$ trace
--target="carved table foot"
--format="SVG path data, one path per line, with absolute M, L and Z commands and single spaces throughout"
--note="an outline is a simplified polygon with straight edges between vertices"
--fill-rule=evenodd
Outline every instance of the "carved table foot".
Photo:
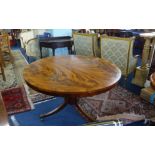
M 46 117 L 50 116 L 64 109 L 67 105 L 68 104 L 76 104 L 77 102 L 77 98 L 73 97 L 65 97 L 65 99 L 64 103 L 59 106 L 51 111 L 47 113 L 43 114 L 40 115 L 40 119 L 42 119 Z
M 76 97 L 65 97 L 65 99 L 64 103 L 57 107 L 51 111 L 47 113 L 43 114 L 40 115 L 40 119 L 43 120 L 43 118 L 45 118 L 54 114 L 64 109 L 68 104 L 75 105 L 78 109 L 80 113 L 81 114 L 89 121 L 94 121 L 91 117 L 86 114 L 79 106 L 77 103 L 78 103 L 78 98 Z
M 40 115 L 40 119 L 42 119 L 46 117 L 50 116 L 60 111 L 66 107 L 67 103 L 64 103 L 62 104 L 53 110 L 47 113 L 43 114 Z

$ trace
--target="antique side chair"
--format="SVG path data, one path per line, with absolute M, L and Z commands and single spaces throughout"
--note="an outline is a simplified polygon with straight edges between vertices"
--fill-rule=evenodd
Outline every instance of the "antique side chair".
M 76 55 L 94 56 L 96 56 L 100 57 L 100 54 L 98 44 L 98 34 L 93 34 L 79 33 L 75 32 L 74 34 L 73 32 L 74 47 Z
M 117 65 L 121 70 L 122 71 L 122 75 L 125 76 L 126 79 L 130 73 L 134 71 L 135 71 L 137 63 L 137 56 L 134 57 L 133 54 L 133 46 L 135 38 L 126 38 L 114 37 L 103 35 L 100 39 L 101 57 L 109 60 L 113 63 Z
M 10 43 L 9 35 L 7 34 L 4 34 L 0 35 L 0 47 L 2 56 L 4 61 L 2 62 L 5 67 L 5 61 L 9 61 L 9 62 L 13 63 L 13 57 L 11 52 Z

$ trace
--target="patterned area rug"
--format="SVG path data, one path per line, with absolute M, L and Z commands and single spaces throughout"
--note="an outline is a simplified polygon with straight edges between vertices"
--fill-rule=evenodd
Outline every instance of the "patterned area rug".
M 15 68 L 14 64 L 9 63 L 5 63 L 6 67 L 5 65 L 5 71 L 6 81 L 3 80 L 1 74 L 0 77 L 1 75 L 0 80 L 0 90 L 2 90 L 10 88 L 17 86 L 18 81 L 17 80 L 16 75 L 15 77 L 15 72 L 14 68 Z
M 80 109 L 94 120 L 105 120 L 104 117 L 107 116 L 120 114 L 124 113 L 132 115 L 139 115 L 137 116 L 142 115 L 146 118 L 150 118 L 155 116 L 155 106 L 145 101 L 138 96 L 135 95 L 124 88 L 120 87 L 121 86 L 116 86 L 116 87 L 109 91 L 105 93 L 91 97 L 83 98 L 80 99 L 78 104 L 79 104 Z
M 1 95 L 3 100 L 3 102 L 7 111 L 9 115 L 17 113 L 26 111 L 31 110 L 33 106 L 32 105 L 32 104 L 27 95 L 24 87 L 22 86 L 18 87 L 8 89 L 1 91 Z
M 23 72 L 24 68 L 28 63 L 21 53 L 20 51 L 16 50 L 17 51 L 12 51 L 12 54 L 14 58 L 14 64 L 8 63 L 6 65 L 5 69 L 6 81 L 3 81 L 1 77 L 0 80 L 0 90 L 4 90 L 10 88 L 11 88 L 25 84 L 24 85 L 24 86 L 26 85 L 24 80 L 23 77 Z M 38 102 L 44 100 L 46 100 L 52 98 L 52 96 L 45 95 L 34 90 L 27 86 L 26 87 L 26 91 L 33 103 L 34 102 Z
M 27 93 L 27 94 L 30 98 L 33 103 L 40 102 L 46 100 L 52 99 L 55 98 L 54 96 L 46 95 L 35 91 L 29 87 L 25 84 L 24 85 L 25 89 Z

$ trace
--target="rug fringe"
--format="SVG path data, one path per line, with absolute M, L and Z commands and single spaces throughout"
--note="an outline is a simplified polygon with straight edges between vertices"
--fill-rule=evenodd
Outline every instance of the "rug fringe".
M 29 97 L 29 93 L 28 88 L 25 83 L 24 85 L 23 83 L 23 88 L 25 89 L 27 98 L 29 102 L 31 109 L 35 109 L 34 105 L 32 101 Z
M 120 114 L 112 115 L 101 117 L 97 116 L 97 121 L 113 120 L 118 119 L 126 119 L 130 120 L 135 121 L 145 120 L 145 118 L 146 120 L 145 115 L 139 115 L 132 113 L 124 113 Z

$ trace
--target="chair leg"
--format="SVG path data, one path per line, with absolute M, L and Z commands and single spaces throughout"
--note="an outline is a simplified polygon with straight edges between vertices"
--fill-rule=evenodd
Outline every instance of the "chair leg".
M 8 49 L 11 61 L 12 64 L 13 62 L 13 56 L 11 52 L 11 49 L 10 48 Z
M 0 65 L 4 66 L 5 67 L 4 59 L 3 58 L 3 54 L 1 50 L 0 52 L 0 63 L 1 61 Z
M 127 88 L 127 83 L 128 77 L 125 76 L 123 80 L 123 87 L 126 88 Z
M 6 79 L 3 66 L 1 65 L 0 65 L 2 76 L 4 81 L 6 81 Z
M 10 56 L 10 60 L 13 65 L 14 62 L 14 58 L 12 54 L 10 52 L 9 54 Z
M 2 57 L 2 63 L 3 67 L 6 67 L 5 62 Z

